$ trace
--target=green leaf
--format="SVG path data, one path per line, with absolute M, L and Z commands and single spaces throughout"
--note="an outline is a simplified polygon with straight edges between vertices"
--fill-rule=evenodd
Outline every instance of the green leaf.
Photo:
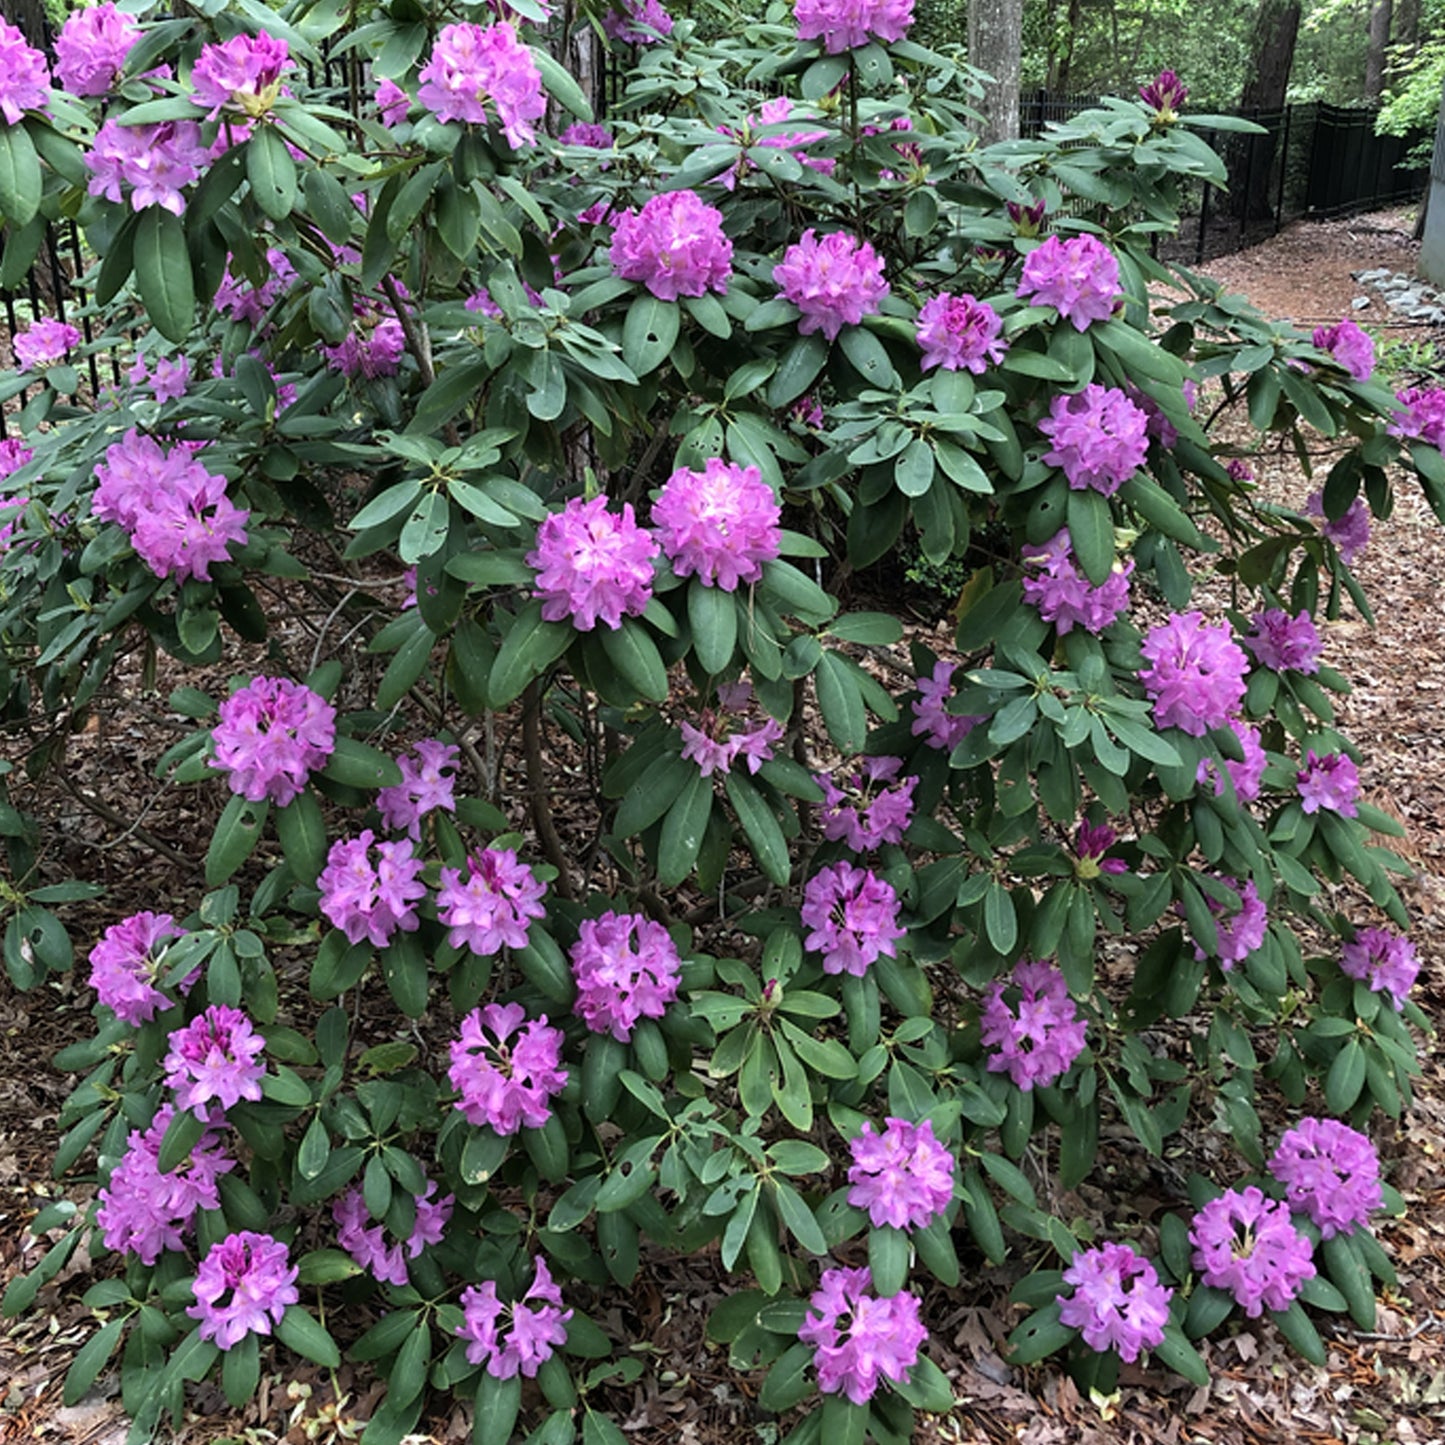
M 343 735 L 337 735 L 333 749 L 321 775 L 334 782 L 359 789 L 376 790 L 390 786 L 398 786 L 402 780 L 399 767 L 390 755 L 357 739 Z
M 955 1402 L 953 1387 L 943 1372 L 933 1360 L 921 1354 L 908 1371 L 904 1381 L 895 1383 L 893 1387 L 897 1394 L 917 1409 L 943 1415 L 953 1409 Z
M 695 772 L 664 817 L 659 845 L 658 880 L 663 888 L 675 888 L 687 877 L 696 862 L 713 803 L 713 786 L 710 779 Z
M 1072 546 L 1080 566 L 1092 584 L 1099 587 L 1109 579 L 1115 557 L 1113 514 L 1107 499 L 1093 489 L 1069 490 L 1067 508 L 1068 529 Z
M 1297 1352 L 1310 1363 L 1320 1367 L 1326 1366 L 1327 1360 L 1326 1350 L 1317 1329 L 1298 1301 L 1293 1301 L 1287 1310 L 1269 1312 L 1281 1332 Z
M 309 789 L 297 795 L 290 804 L 276 811 L 277 832 L 287 863 L 295 880 L 305 886 L 313 883 L 325 865 L 328 849 L 326 826 L 318 800 Z
M 205 863 L 205 878 L 208 886 L 215 887 L 225 882 L 250 856 L 259 840 L 269 809 L 268 801 L 253 802 L 239 795 L 231 795 L 212 836 Z
M 191 260 L 182 223 L 178 218 L 160 206 L 150 206 L 142 212 L 136 231 L 133 249 L 136 284 L 150 321 L 167 340 L 179 344 L 185 341 L 191 329 L 195 306 L 195 290 Z
M 256 129 L 247 145 L 247 177 L 253 194 L 262 211 L 274 221 L 283 222 L 290 216 L 297 198 L 297 172 L 296 165 L 279 131 L 272 125 L 262 125 Z
M 1201 1388 L 1208 1385 L 1210 1378 L 1208 1366 L 1178 1325 L 1167 1324 L 1164 1331 L 1164 1337 L 1160 1344 L 1154 1347 L 1153 1353 L 1162 1363 L 1192 1383 Z
M 38 155 L 26 127 L 22 124 L 0 126 L 0 214 L 16 228 L 26 226 L 38 213 L 43 191 L 43 176 Z
M 874 1289 L 880 1297 L 891 1297 L 905 1286 L 911 1261 L 912 1249 L 908 1234 L 903 1230 L 886 1225 L 872 1227 L 869 1232 L 868 1245 L 868 1260 Z
M 825 650 L 814 675 L 815 685 L 824 722 L 830 737 L 842 753 L 850 755 L 860 752 L 866 739 L 867 724 L 863 699 L 856 680 L 844 659 L 830 650 Z
M 528 48 L 540 73 L 545 88 L 563 107 L 580 120 L 591 122 L 594 118 L 594 113 L 582 89 L 568 71 L 556 61 L 543 45 Z
M 1021 1366 L 1035 1363 L 1060 1350 L 1076 1337 L 1076 1330 L 1061 1323 L 1059 1304 L 1055 1301 L 1037 1310 L 1016 1327 L 1009 1337 L 1006 1358 L 1011 1365 Z
M 277 1338 L 289 1348 L 309 1360 L 328 1368 L 334 1369 L 340 1366 L 340 1352 L 327 1330 L 308 1312 L 298 1305 L 290 1305 L 276 1328 Z
M 1366 1058 L 1358 1038 L 1350 1038 L 1335 1056 L 1325 1080 L 1325 1101 L 1331 1113 L 1338 1116 L 1346 1114 L 1360 1096 L 1366 1078 Z
M 772 1366 L 758 1396 L 758 1402 L 764 1409 L 776 1412 L 787 1410 L 798 1404 L 813 1391 L 815 1385 L 806 1377 L 814 1359 L 814 1349 L 800 1341 L 791 1346 Z
M 730 664 L 736 647 L 738 620 L 736 599 L 733 594 L 716 587 L 705 585 L 695 576 L 689 584 L 687 601 L 693 648 L 699 662 L 709 675 L 718 675 Z
M 1354 1323 L 1362 1330 L 1373 1331 L 1376 1323 L 1376 1302 L 1373 1278 L 1352 1234 L 1336 1234 L 1319 1245 L 1328 1275 L 1343 1295 Z
M 874 333 L 862 326 L 844 326 L 839 338 L 841 350 L 856 371 L 869 386 L 881 389 L 890 389 L 898 384 L 897 374 L 882 342 Z
M 475 1445 L 500 1445 L 511 1440 L 521 1401 L 521 1375 L 516 1375 L 504 1380 L 497 1378 L 489 1372 L 483 1372 L 477 1388 L 472 1438 Z
M 73 1405 L 86 1394 L 120 1342 L 127 1320 L 126 1316 L 119 1316 L 106 1323 L 77 1351 L 66 1375 L 63 1392 L 63 1400 L 66 1405 Z
M 667 670 L 655 643 L 643 624 L 630 617 L 623 617 L 618 629 L 602 627 L 600 631 L 603 650 L 621 677 L 642 697 L 652 701 L 662 701 L 668 696 L 669 688 Z
M 989 881 L 984 901 L 985 928 L 990 942 L 996 951 L 1005 956 L 1011 953 L 1017 940 L 1018 926 L 1013 901 L 1009 891 L 997 878 Z
M 542 619 L 540 602 L 533 598 L 518 612 L 499 649 L 488 684 L 488 694 L 493 708 L 502 708 L 517 698 L 531 681 L 540 676 L 559 658 L 576 637 L 575 629 L 566 624 L 547 622 Z
M 725 777 L 725 789 L 740 822 L 754 856 L 766 875 L 779 886 L 787 886 L 791 875 L 791 862 L 787 843 L 777 819 L 754 785 L 742 775 L 729 772 Z
M 248 1332 L 239 1342 L 224 1353 L 222 1365 L 222 1387 L 227 1401 L 233 1409 L 241 1409 L 254 1397 L 259 1382 L 260 1364 L 259 1337 L 253 1332 Z
M 445 542 L 449 528 L 450 509 L 448 496 L 439 491 L 431 490 L 423 493 L 403 526 L 398 545 L 398 552 L 403 562 L 412 565 L 438 551 Z
M 624 321 L 622 340 L 623 359 L 639 378 L 649 374 L 671 353 L 678 337 L 681 313 L 676 302 L 664 301 L 645 291 L 634 300 Z
M 768 404 L 776 409 L 785 408 L 805 393 L 817 378 L 826 364 L 829 354 L 829 343 L 818 333 L 797 337 L 785 353 L 772 376 L 767 393 Z

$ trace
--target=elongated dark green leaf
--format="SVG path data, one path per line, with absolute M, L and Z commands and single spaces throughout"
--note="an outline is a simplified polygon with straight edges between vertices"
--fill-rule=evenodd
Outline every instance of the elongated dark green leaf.
M 136 230 L 133 249 L 136 284 L 150 321 L 165 338 L 178 344 L 185 340 L 191 328 L 195 306 L 195 292 L 192 265 L 181 221 L 161 206 L 152 206 L 143 211 Z
M 247 146 L 247 178 L 258 205 L 267 216 L 278 222 L 286 220 L 294 208 L 297 197 L 297 166 L 275 126 L 261 125 L 253 134 Z
M 0 214 L 16 228 L 26 226 L 37 214 L 42 196 L 43 178 L 38 155 L 24 124 L 0 126 Z

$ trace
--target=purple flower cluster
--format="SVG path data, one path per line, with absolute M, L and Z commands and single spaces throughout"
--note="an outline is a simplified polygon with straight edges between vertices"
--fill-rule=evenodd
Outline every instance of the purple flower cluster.
M 848 1204 L 868 1210 L 873 1227 L 891 1226 L 900 1229 L 923 1228 L 946 1211 L 952 1201 L 956 1168 L 955 1156 L 935 1137 L 931 1121 L 915 1124 L 898 1117 L 888 1117 L 883 1130 L 875 1134 L 871 1122 L 864 1122 L 861 1132 L 851 1141 Z
M 1107 245 L 1090 235 L 1080 235 L 1064 240 L 1055 234 L 1028 254 L 1016 294 L 1034 306 L 1052 306 L 1062 320 L 1067 320 L 1081 333 L 1092 321 L 1108 321 L 1116 304 L 1122 297 L 1117 259 Z
M 338 840 L 329 849 L 326 866 L 317 880 L 321 911 L 354 945 L 365 939 L 377 947 L 385 947 L 398 931 L 414 932 L 420 924 L 414 904 L 427 894 L 421 878 L 424 862 L 415 856 L 408 841 L 377 843 L 370 828 L 356 838 Z
M 1267 923 L 1267 910 L 1253 881 L 1248 879 L 1242 884 L 1232 876 L 1221 874 L 1218 881 L 1239 895 L 1240 903 L 1238 910 L 1226 916 L 1228 905 L 1206 894 L 1207 904 L 1215 919 L 1218 944 L 1216 955 L 1224 972 L 1232 971 L 1235 964 L 1243 961 L 1263 944 Z M 1198 961 L 1209 956 L 1196 941 L 1194 952 Z
M 1167 622 L 1151 628 L 1140 648 L 1149 665 L 1139 672 L 1140 680 L 1153 701 L 1156 726 L 1173 727 L 1196 737 L 1224 724 L 1236 713 L 1245 695 L 1248 660 L 1243 650 L 1233 641 L 1228 625 L 1205 625 L 1201 612 L 1173 613 Z
M 1408 388 L 1397 393 L 1396 402 L 1400 410 L 1387 429 L 1390 434 L 1401 438 L 1421 440 L 1438 448 L 1445 447 L 1445 388 Z
M 484 1367 L 496 1379 L 511 1379 L 519 1374 L 534 1379 L 539 1369 L 567 1339 L 566 1325 L 574 1312 L 562 1308 L 564 1298 L 540 1255 L 535 1261 L 534 1280 L 520 1300 L 509 1307 L 498 1300 L 495 1281 L 488 1280 L 466 1289 L 460 1298 L 465 1320 L 455 1333 L 467 1342 L 465 1351 L 468 1362 Z
M 1346 318 L 1329 327 L 1319 327 L 1314 330 L 1312 340 L 1316 348 L 1330 353 L 1337 363 L 1357 381 L 1367 382 L 1373 373 L 1375 364 L 1375 350 L 1372 338 L 1352 320 Z
M 209 1103 L 216 1099 L 224 1110 L 243 1100 L 260 1101 L 265 1065 L 259 1058 L 266 1044 L 242 1011 L 225 1005 L 212 1005 L 189 1024 L 171 1033 L 164 1065 L 166 1086 L 176 1091 L 176 1106 L 206 1120 L 210 1115 Z
M 858 325 L 866 315 L 875 314 L 890 288 L 883 274 L 883 260 L 869 243 L 843 231 L 826 234 L 820 241 L 811 227 L 788 249 L 772 274 L 784 297 L 800 309 L 799 332 L 805 335 L 820 331 L 830 341 L 836 338 L 845 324 Z
M 375 94 L 375 101 L 381 122 L 386 128 L 392 128 L 405 122 L 410 111 L 411 101 L 407 93 L 393 80 L 387 77 L 378 84 Z
M 898 924 L 899 899 L 892 885 L 872 872 L 842 861 L 821 869 L 806 883 L 801 914 L 802 923 L 811 930 L 804 940 L 806 948 L 822 954 L 825 974 L 845 973 L 861 977 L 880 956 L 896 957 L 896 942 L 907 934 Z
M 1379 1159 L 1374 1145 L 1368 1137 L 1337 1120 L 1308 1117 L 1284 1134 L 1268 1165 L 1274 1178 L 1286 1187 L 1286 1202 L 1292 1211 L 1306 1214 L 1319 1228 L 1323 1238 L 1354 1231 L 1367 1223 L 1370 1213 L 1383 1205 Z
M 559 138 L 561 144 L 578 146 L 600 150 L 611 150 L 614 145 L 613 133 L 602 124 L 575 121 L 564 129 Z
M 8 126 L 18 125 L 26 110 L 43 111 L 49 102 L 50 75 L 44 54 L 29 45 L 21 31 L 6 21 L 0 19 L 0 115 Z
M 1360 789 L 1357 768 L 1348 755 L 1342 752 L 1318 756 L 1312 749 L 1306 753 L 1304 768 L 1295 775 L 1303 811 L 1310 815 L 1322 810 L 1334 812 L 1346 817 L 1355 817 L 1358 813 L 1357 801 Z
M 460 757 L 460 747 L 434 739 L 423 739 L 396 760 L 403 777 L 403 783 L 380 789 L 376 801 L 385 828 L 394 831 L 404 831 L 415 841 L 419 841 L 422 821 L 432 811 L 456 812 L 454 788 Z
M 1341 517 L 1332 521 L 1325 518 L 1321 491 L 1310 493 L 1306 505 L 1306 514 L 1320 521 L 1320 533 L 1337 547 L 1344 562 L 1349 566 L 1368 544 L 1371 532 L 1370 513 L 1363 498 L 1354 499 Z M 1445 428 L 1445 416 L 1442 416 L 1442 428 Z M 1438 394 L 1445 400 L 1445 390 Z
M 214 304 L 221 313 L 237 320 L 244 320 L 254 327 L 260 326 L 271 306 L 291 289 L 296 280 L 296 271 L 283 251 L 273 247 L 266 250 L 264 276 L 259 287 L 247 278 L 236 276 L 230 263 L 217 291 Z
M 153 1265 L 163 1251 L 182 1250 L 186 1233 L 192 1229 L 197 1210 L 220 1208 L 219 1176 L 235 1168 L 235 1160 L 224 1152 L 217 1133 L 207 1128 L 186 1158 L 172 1172 L 161 1172 L 158 1161 L 162 1142 L 176 1112 L 170 1104 L 162 1105 L 148 1129 L 129 1133 L 126 1152 L 99 1193 L 96 1221 L 107 1249 L 135 1254 L 145 1265 Z
M 1190 1223 L 1189 1238 L 1194 1247 L 1192 1262 L 1205 1284 L 1229 1291 L 1252 1319 L 1258 1317 L 1265 1308 L 1278 1311 L 1288 1307 L 1306 1281 L 1315 1276 L 1311 1241 L 1294 1228 L 1287 1204 L 1267 1198 L 1258 1187 L 1250 1186 L 1242 1190 L 1230 1190 L 1204 1206 Z
M 1010 982 L 1019 995 L 1013 1006 L 1005 998 L 1007 984 L 999 979 L 990 984 L 980 1013 L 981 1041 L 991 1051 L 986 1067 L 993 1072 L 1007 1071 L 1015 1085 L 1025 1092 L 1054 1083 L 1068 1071 L 1085 1046 L 1086 1022 L 1080 1018 L 1060 970 L 1047 962 L 1021 960 L 1013 967 Z
M 116 522 L 128 532 L 134 550 L 158 577 L 209 580 L 211 565 L 228 559 L 231 545 L 245 545 L 249 511 L 235 507 L 226 494 L 226 477 L 208 472 L 190 444 L 183 443 L 167 448 L 133 429 L 106 450 L 106 460 L 94 470 L 98 483 L 92 498 L 92 511 L 99 520 Z
M 239 34 L 224 42 L 204 45 L 191 73 L 194 103 L 208 110 L 207 119 L 215 119 L 227 106 L 254 119 L 271 107 L 280 91 L 280 76 L 292 67 L 286 42 L 263 32 L 255 35 Z
M 561 1030 L 549 1026 L 546 1015 L 523 1026 L 526 1015 L 520 1003 L 492 1004 L 473 1010 L 462 1020 L 459 1038 L 450 1044 L 449 1079 L 460 1096 L 454 1106 L 474 1125 L 490 1127 L 498 1135 L 511 1135 L 523 1127 L 542 1128 L 552 1115 L 550 1100 L 566 1085 L 567 1071 L 560 1066 L 564 1037 Z
M 813 774 L 826 795 L 819 815 L 824 835 L 829 841 L 843 841 L 856 852 L 868 851 L 884 843 L 900 843 L 914 813 L 913 793 L 919 781 L 915 774 L 894 783 L 902 769 L 902 759 L 886 757 L 863 757 L 854 772 L 842 776 L 842 788 L 827 774 Z
M 1369 927 L 1357 931 L 1355 939 L 1343 946 L 1341 964 L 1343 973 L 1367 983 L 1372 991 L 1389 993 L 1397 1010 L 1403 1005 L 1418 976 L 1420 966 L 1415 947 L 1408 938 L 1385 929 Z
M 174 1001 L 156 985 L 164 966 L 166 949 L 171 941 L 183 937 L 186 932 L 175 925 L 172 914 L 141 911 L 108 928 L 90 952 L 91 981 L 100 1002 L 133 1028 L 141 1026 L 172 1005 Z M 180 991 L 186 994 L 199 978 L 199 969 L 178 983 Z
M 761 579 L 763 562 L 777 558 L 781 546 L 780 503 L 756 466 L 744 467 L 712 457 L 701 472 L 680 468 L 673 472 L 652 507 L 652 520 L 659 543 L 680 577 L 696 574 L 701 584 L 732 592 L 742 583 L 754 583 Z
M 717 686 L 721 710 L 704 709 L 700 716 L 701 728 L 686 720 L 680 723 L 683 757 L 696 763 L 704 777 L 727 772 L 739 756 L 744 757 L 750 774 L 755 775 L 773 755 L 775 745 L 784 737 L 784 727 L 776 720 L 767 716 L 751 727 L 729 730 L 729 717 L 741 717 L 749 710 L 752 700 L 752 686 L 744 681 Z
M 1242 755 L 1241 761 L 1223 758 L 1224 768 L 1233 784 L 1238 800 L 1246 802 L 1259 798 L 1267 758 L 1262 744 L 1260 730 L 1239 718 L 1229 718 L 1228 725 L 1238 740 Z M 1213 780 L 1214 794 L 1218 796 L 1224 793 L 1224 780 L 1218 774 L 1215 764 L 1209 759 L 1202 759 L 1197 767 L 1196 781 L 1201 787 Z
M 442 120 L 485 124 L 488 120 L 485 99 L 493 101 L 507 141 L 513 148 L 536 142 L 535 123 L 545 115 L 547 100 L 536 61 L 528 47 L 519 42 L 512 24 L 498 23 L 486 28 L 472 23 L 449 24 L 439 32 L 432 54 L 419 74 L 418 100 Z
M 666 928 L 640 914 L 620 914 L 610 910 L 598 917 L 581 922 L 578 939 L 569 952 L 578 993 L 574 1009 L 593 1033 L 609 1033 L 620 1042 L 628 1042 L 640 1017 L 661 1018 L 678 993 L 681 957 Z
M 911 726 L 911 735 L 923 738 L 927 745 L 937 750 L 951 752 L 976 725 L 987 720 L 983 715 L 957 715 L 948 711 L 947 703 L 955 695 L 956 689 L 952 680 L 958 665 L 938 660 L 929 677 L 918 677 L 917 682 L 919 696 L 912 704 L 914 719 Z
M 72 96 L 94 97 L 108 94 L 114 87 L 131 49 L 140 37 L 140 31 L 130 16 L 119 11 L 109 0 L 102 4 L 70 13 L 55 40 L 56 76 L 61 86 Z
M 1080 1330 L 1085 1343 L 1094 1351 L 1116 1350 L 1123 1361 L 1133 1364 L 1142 1352 L 1158 1346 L 1164 1338 L 1173 1290 L 1161 1285 L 1154 1265 L 1125 1244 L 1111 1243 L 1075 1254 L 1069 1269 L 1063 1272 L 1063 1282 L 1074 1287 L 1070 1296 L 1058 1295 L 1061 1323 Z
M 672 34 L 674 23 L 672 17 L 659 0 L 621 0 L 620 5 L 609 10 L 604 16 L 602 21 L 604 32 L 611 38 L 621 43 L 635 45 L 651 45 Z
M 732 243 L 722 231 L 722 212 L 704 203 L 694 191 L 684 189 L 652 196 L 639 211 L 627 210 L 615 215 L 610 255 L 613 272 L 624 279 L 641 281 L 654 296 L 664 300 L 675 300 L 681 296 L 701 296 L 711 290 L 725 295 L 731 274 Z
M 298 1266 L 291 1264 L 287 1246 L 266 1233 L 242 1231 L 230 1234 L 213 1247 L 200 1264 L 194 1286 L 195 1303 L 185 1312 L 199 1321 L 199 1337 L 213 1340 L 222 1351 L 231 1349 L 249 1334 L 270 1335 L 274 1324 L 279 1324 L 287 1307 L 299 1302 Z
M 608 511 L 606 497 L 599 496 L 587 501 L 573 497 L 560 512 L 550 513 L 539 527 L 535 549 L 524 560 L 538 573 L 535 592 L 542 602 L 542 616 L 549 621 L 570 620 L 579 631 L 593 630 L 599 619 L 613 630 L 619 629 L 623 615 L 640 615 L 651 601 L 653 576 L 652 560 L 659 551 L 657 540 L 637 523 L 630 503 L 624 504 L 620 514 Z
M 530 921 L 545 916 L 541 901 L 547 889 L 510 848 L 489 848 L 468 855 L 466 878 L 458 868 L 441 868 L 437 918 L 450 929 L 447 942 L 454 947 L 465 947 L 482 958 L 496 955 L 504 946 L 520 948 L 526 944 Z
M 1111 498 L 1144 462 L 1148 446 L 1148 417 L 1122 390 L 1091 383 L 1078 393 L 1056 395 L 1050 404 L 1050 415 L 1038 422 L 1039 430 L 1053 442 L 1043 457 L 1043 462 L 1063 468 L 1071 490 L 1091 488 Z
M 792 116 L 793 102 L 788 96 L 778 96 L 762 104 L 756 118 L 751 112 L 746 116 L 741 130 L 719 125 L 718 131 L 746 147 L 788 149 L 808 146 L 828 138 L 829 132 L 825 129 L 790 130 L 773 134 L 757 134 L 757 130 L 783 124 Z M 803 148 L 792 151 L 798 163 L 822 174 L 831 175 L 837 166 L 833 157 L 811 155 Z M 739 179 L 755 167 L 751 159 L 744 153 L 727 172 L 716 178 L 716 182 L 729 191 L 734 190 Z
M 1058 635 L 1064 636 L 1077 625 L 1097 637 L 1129 608 L 1130 580 L 1135 565 L 1132 558 L 1115 565 L 1106 581 L 1098 586 L 1093 585 L 1078 567 L 1067 529 L 1062 529 L 1044 546 L 1023 546 L 1023 557 L 1041 565 L 1028 571 L 1023 580 L 1024 599 L 1037 608 L 1042 618 L 1055 626 Z
M 397 375 L 406 349 L 405 335 L 399 321 L 391 317 L 376 318 L 365 310 L 360 317 L 361 325 L 352 329 L 335 345 L 321 345 L 320 350 L 329 369 L 351 378 L 375 379 Z
M 287 679 L 258 676 L 220 704 L 218 724 L 213 728 L 214 752 L 210 766 L 229 771 L 230 791 L 256 802 L 266 799 L 284 807 L 303 791 L 311 772 L 324 766 L 334 749 L 336 709 L 310 688 Z
M 426 1246 L 440 1243 L 455 1204 L 454 1196 L 449 1194 L 434 1200 L 437 1185 L 428 1179 L 422 1194 L 416 1197 L 414 1226 L 407 1240 L 388 1243 L 384 1227 L 371 1221 L 361 1186 L 354 1186 L 333 1203 L 332 1215 L 338 1231 L 338 1242 L 357 1264 L 379 1282 L 401 1287 L 408 1283 L 407 1260 L 418 1258 Z
M 185 395 L 190 379 L 190 359 L 182 355 L 176 358 L 160 357 L 155 359 L 153 368 L 149 367 L 144 356 L 138 356 L 127 374 L 127 380 L 134 387 L 148 386 L 157 402 L 177 401 Z
M 1317 630 L 1307 610 L 1303 609 L 1292 619 L 1284 609 L 1276 608 L 1254 613 L 1251 620 L 1254 629 L 1244 640 L 1244 645 L 1251 650 L 1262 665 L 1275 671 L 1291 670 L 1304 674 L 1318 673 L 1322 644 Z
M 1168 122 L 1174 120 L 1183 106 L 1188 94 L 1187 88 L 1172 69 L 1166 69 L 1153 81 L 1139 87 L 1139 96 L 1143 103 L 1155 111 L 1157 122 Z M 1127 1360 L 1133 1357 L 1123 1356 Z
M 916 338 L 922 352 L 921 371 L 940 365 L 945 370 L 965 369 L 974 374 L 982 374 L 989 364 L 999 364 L 1006 352 L 1008 344 L 1001 339 L 1002 319 L 992 307 L 969 294 L 955 295 L 944 292 L 930 299 L 920 310 L 917 322 Z
M 125 126 L 108 119 L 101 127 L 83 161 L 92 174 L 88 184 L 88 194 L 121 203 L 129 187 L 131 208 L 137 212 L 156 205 L 180 217 L 185 209 L 184 188 L 198 179 L 210 163 L 209 149 L 202 140 L 200 124 L 189 121 L 172 121 L 140 126 Z
M 71 348 L 79 344 L 82 338 L 79 330 L 70 324 L 46 317 L 35 321 L 23 331 L 15 334 L 11 343 L 18 369 L 25 371 L 63 360 Z
M 928 1334 L 920 1319 L 921 1300 L 907 1289 L 885 1299 L 873 1295 L 871 1272 L 865 1267 L 852 1269 L 836 1268 L 822 1272 L 818 1289 L 810 1296 L 808 1313 L 798 1333 L 801 1340 L 814 1347 L 819 1389 L 824 1394 L 844 1393 L 853 1404 L 864 1405 L 872 1398 L 882 1379 L 904 1382 Z
M 864 46 L 874 39 L 889 42 L 901 40 L 913 22 L 914 0 L 795 0 L 797 35 L 800 40 L 822 39 L 826 53 L 837 54 Z

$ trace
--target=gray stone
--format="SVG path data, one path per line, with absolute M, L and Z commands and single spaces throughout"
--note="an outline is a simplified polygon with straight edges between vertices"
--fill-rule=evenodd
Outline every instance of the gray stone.
M 1351 306 L 1353 310 L 1357 312 L 1362 311 L 1372 305 L 1372 299 L 1367 296 L 1357 296 L 1352 299 Z

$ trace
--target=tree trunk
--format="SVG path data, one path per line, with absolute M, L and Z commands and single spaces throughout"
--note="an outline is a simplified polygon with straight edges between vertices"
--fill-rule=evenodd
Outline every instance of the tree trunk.
M 48 39 L 48 27 L 45 10 L 44 0 L 0 0 L 0 16 L 18 28 L 31 44 L 38 47 L 44 46 Z
M 1241 100 L 1241 108 L 1268 111 L 1279 110 L 1285 102 L 1301 16 L 1301 0 L 1261 0 L 1254 27 L 1251 50 L 1257 58 L 1255 66 L 1243 89 Z
M 1386 65 L 1386 54 L 1391 31 L 1393 0 L 1375 0 L 1370 8 L 1363 98 L 1367 104 L 1378 104 L 1382 95 Z
M 1395 45 L 1409 54 L 1418 48 L 1420 37 L 1421 0 L 1399 0 L 1394 6 Z
M 1019 87 L 1021 71 L 1022 0 L 970 0 L 968 19 L 968 62 L 988 75 L 979 109 L 983 120 L 980 137 L 982 144 L 1017 138 L 1019 133 Z
M 1068 94 L 1071 68 L 1079 28 L 1081 21 L 1082 0 L 1069 0 L 1066 43 L 1058 59 L 1055 76 L 1050 88 L 1061 94 Z

